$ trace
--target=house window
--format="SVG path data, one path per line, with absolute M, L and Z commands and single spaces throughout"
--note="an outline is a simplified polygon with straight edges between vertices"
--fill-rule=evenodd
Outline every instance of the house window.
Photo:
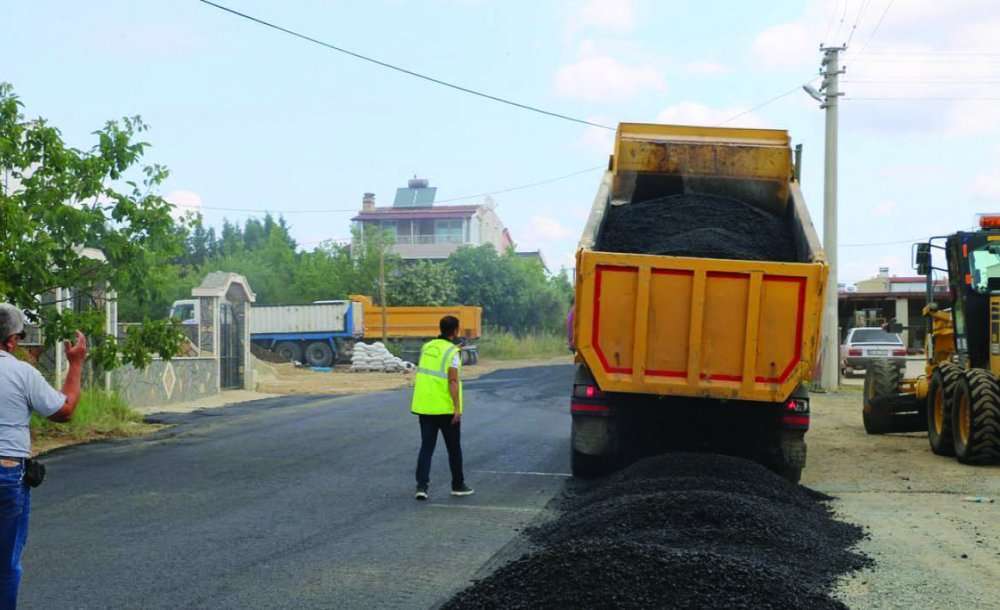
M 463 243 L 463 221 L 460 219 L 456 220 L 435 220 L 435 234 L 437 243 Z

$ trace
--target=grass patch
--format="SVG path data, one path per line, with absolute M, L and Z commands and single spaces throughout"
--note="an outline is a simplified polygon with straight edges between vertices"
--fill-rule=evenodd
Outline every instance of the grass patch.
M 143 423 L 141 415 L 129 407 L 127 403 L 116 394 L 97 389 L 84 389 L 71 421 L 64 423 L 57 423 L 33 414 L 31 421 L 32 438 L 36 440 L 53 439 L 86 440 L 97 438 L 134 436 L 155 428 Z
M 556 333 L 537 333 L 518 335 L 503 331 L 488 332 L 477 343 L 481 357 L 489 359 L 504 360 L 538 358 L 565 356 L 569 354 L 565 335 Z

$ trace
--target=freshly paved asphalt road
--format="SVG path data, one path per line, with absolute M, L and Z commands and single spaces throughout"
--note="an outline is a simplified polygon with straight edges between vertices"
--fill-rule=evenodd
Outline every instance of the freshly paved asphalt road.
M 477 493 L 469 498 L 451 498 L 444 442 L 439 441 L 432 472 L 431 501 L 422 504 L 413 499 L 413 473 L 419 441 L 418 423 L 408 411 L 409 391 L 340 398 L 284 397 L 163 419 L 178 425 L 151 438 L 70 448 L 47 457 L 48 481 L 35 491 L 21 596 L 21 608 L 417 608 L 433 606 L 460 588 L 546 506 L 567 480 L 568 454 L 570 365 L 503 371 L 466 384 L 467 414 L 462 426 L 467 478 Z

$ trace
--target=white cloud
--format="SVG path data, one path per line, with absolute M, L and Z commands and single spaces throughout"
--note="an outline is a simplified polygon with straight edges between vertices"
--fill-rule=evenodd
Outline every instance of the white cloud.
M 529 225 L 527 233 L 530 240 L 536 243 L 541 242 L 563 240 L 573 236 L 573 232 L 568 228 L 564 226 L 557 220 L 551 217 L 536 215 L 530 218 Z
M 196 213 L 200 210 L 202 203 L 202 199 L 200 195 L 192 191 L 186 190 L 175 190 L 167 194 L 164 198 L 167 202 L 175 206 L 172 213 L 175 218 L 182 218 L 188 213 Z
M 994 201 L 1000 204 L 1000 169 L 992 169 L 994 170 L 985 172 L 979 175 L 974 179 L 972 187 L 972 193 L 976 198 Z
M 755 58 L 765 66 L 772 68 L 795 68 L 817 64 L 819 58 L 817 39 L 807 26 L 802 23 L 790 22 L 772 26 L 759 33 L 755 38 L 751 47 L 751 51 Z
M 660 71 L 649 65 L 628 65 L 608 56 L 582 57 L 574 63 L 560 67 L 555 75 L 554 84 L 557 93 L 565 97 L 594 102 L 609 102 L 629 100 L 646 91 L 663 91 L 667 87 Z
M 581 26 L 589 26 L 623 32 L 631 31 L 635 23 L 635 9 L 633 0 L 588 0 L 575 17 L 575 22 Z
M 714 76 L 723 75 L 729 73 L 729 68 L 721 63 L 709 60 L 701 60 L 688 63 L 683 67 L 688 74 L 703 76 Z
M 893 215 L 898 206 L 897 202 L 890 200 L 885 200 L 876 205 L 872 210 L 872 214 L 878 217 L 888 217 Z
M 657 115 L 656 122 L 670 124 L 713 126 L 724 124 L 730 127 L 745 127 L 758 128 L 763 126 L 762 120 L 752 112 L 743 115 L 731 121 L 729 119 L 745 111 L 745 109 L 732 107 L 724 108 L 711 107 L 698 102 L 685 101 L 667 107 Z

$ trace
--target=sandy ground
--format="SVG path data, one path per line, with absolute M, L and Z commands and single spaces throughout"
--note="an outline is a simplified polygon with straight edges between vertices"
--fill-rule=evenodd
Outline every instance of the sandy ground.
M 379 373 L 375 372 L 353 373 L 346 367 L 338 367 L 332 372 L 315 372 L 309 369 L 297 368 L 290 364 L 273 364 L 257 360 L 255 364 L 257 379 L 257 391 L 267 394 L 356 394 L 390 390 L 413 386 L 413 375 L 402 373 Z M 570 364 L 572 360 L 570 356 L 544 359 L 496 361 L 482 360 L 476 365 L 464 367 L 462 371 L 463 380 L 473 379 L 500 370 L 557 364 Z
M 953 459 L 932 455 L 924 432 L 869 436 L 862 430 L 860 390 L 846 387 L 841 393 L 828 395 L 813 394 L 813 428 L 807 437 L 809 456 L 802 483 L 837 497 L 835 507 L 845 520 L 867 527 L 871 537 L 859 547 L 876 559 L 876 567 L 845 579 L 837 594 L 852 608 L 1000 608 L 1000 466 L 963 466 Z M 970 497 L 987 498 L 985 502 L 968 501 Z
M 925 360 L 923 356 L 913 357 L 912 356 L 907 358 L 907 364 L 905 374 L 906 378 L 914 378 L 924 374 L 925 370 Z M 852 386 L 863 387 L 864 383 L 865 371 L 860 369 L 849 377 L 842 378 L 841 383 L 846 386 Z

